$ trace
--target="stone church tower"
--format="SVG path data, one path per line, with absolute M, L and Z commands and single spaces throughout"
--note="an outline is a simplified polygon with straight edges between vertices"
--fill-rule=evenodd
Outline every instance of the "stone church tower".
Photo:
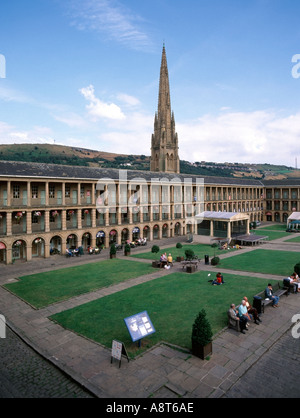
M 171 173 L 180 173 L 180 162 L 178 154 L 178 136 L 175 130 L 175 123 L 174 114 L 171 110 L 169 79 L 165 46 L 163 46 L 162 59 L 161 64 L 159 89 L 158 110 L 155 115 L 154 128 L 154 133 L 152 136 L 150 170 L 153 171 Z

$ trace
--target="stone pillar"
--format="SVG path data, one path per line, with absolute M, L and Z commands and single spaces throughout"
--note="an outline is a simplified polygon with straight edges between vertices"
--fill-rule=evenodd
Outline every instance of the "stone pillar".
M 77 205 L 81 205 L 81 183 L 78 183 L 78 190 L 77 188 L 78 198 Z
M 45 203 L 46 207 L 49 206 L 49 184 L 48 180 L 45 184 Z
M 214 235 L 214 225 L 212 219 L 210 222 L 210 236 L 213 237 Z
M 7 184 L 7 207 L 10 207 L 11 205 L 11 181 L 8 181 Z
M 10 236 L 12 235 L 12 214 L 11 212 L 7 212 L 6 215 L 6 222 L 7 234 L 5 235 Z
M 27 183 L 27 207 L 31 207 L 31 183 L 29 180 Z
M 227 225 L 227 238 L 230 239 L 231 239 L 231 222 L 229 221 Z
M 47 209 L 44 213 L 45 230 L 45 232 L 50 232 L 50 211 L 48 210 Z
M 26 261 L 30 261 L 32 258 L 32 244 L 31 242 L 29 246 L 27 243 L 26 248 Z
M 91 218 L 92 224 L 92 228 L 95 228 L 96 226 L 96 209 L 92 209 L 91 212 Z
M 82 229 L 82 211 L 83 210 L 79 209 L 77 211 L 77 229 Z
M 251 220 L 247 219 L 247 225 L 246 232 L 249 236 L 250 232 L 250 221 Z
M 31 211 L 27 211 L 26 214 L 26 230 L 27 234 L 31 234 L 32 232 L 32 218 Z
M 91 198 L 92 205 L 95 205 L 96 201 L 95 194 L 95 183 L 92 183 L 92 192 L 91 190 L 92 196 L 92 200 Z
M 6 264 L 12 264 L 12 248 L 6 248 Z
M 61 228 L 64 232 L 67 228 L 66 221 L 66 210 L 62 210 L 61 213 Z
M 65 184 L 63 181 L 61 188 L 62 186 L 62 206 L 65 206 Z

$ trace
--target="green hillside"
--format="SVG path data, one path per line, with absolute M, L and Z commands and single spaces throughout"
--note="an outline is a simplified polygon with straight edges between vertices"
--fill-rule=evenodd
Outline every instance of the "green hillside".
M 126 155 L 99 151 L 82 148 L 65 146 L 54 144 L 12 144 L 6 145 L 2 144 L 0 147 L 0 160 L 12 161 L 35 162 L 53 164 L 93 167 L 139 170 L 150 171 L 150 157 L 143 155 Z M 235 177 L 251 179 L 271 179 L 300 178 L 300 171 L 283 165 L 259 164 L 221 163 L 205 162 L 197 162 L 193 163 L 182 160 L 180 162 L 180 173 L 208 176 Z

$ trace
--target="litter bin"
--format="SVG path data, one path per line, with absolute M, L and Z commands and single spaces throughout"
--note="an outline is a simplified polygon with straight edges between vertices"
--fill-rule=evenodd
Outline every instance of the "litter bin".
M 205 265 L 209 265 L 209 255 L 205 255 Z
M 263 299 L 259 296 L 254 296 L 253 301 L 253 308 L 255 308 L 257 310 L 258 314 L 261 314 L 263 310 Z

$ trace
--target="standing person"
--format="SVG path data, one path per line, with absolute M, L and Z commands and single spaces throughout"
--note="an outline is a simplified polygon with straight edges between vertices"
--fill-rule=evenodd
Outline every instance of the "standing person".
M 253 315 L 254 321 L 255 323 L 259 325 L 259 322 L 262 322 L 261 319 L 260 319 L 256 308 L 252 307 L 252 306 L 249 302 L 247 297 L 246 296 L 242 299 L 245 300 L 247 309 L 249 314 Z
M 278 307 L 279 297 L 273 294 L 272 284 L 268 284 L 267 288 L 265 290 L 265 295 L 266 299 L 269 299 L 273 301 L 272 307 Z
M 244 334 L 245 334 L 246 325 L 247 321 L 246 322 L 245 318 L 241 318 L 238 316 L 238 312 L 234 304 L 231 304 L 230 308 L 227 313 L 230 325 L 234 327 L 236 327 L 237 322 L 239 322 L 240 326 L 240 332 Z

